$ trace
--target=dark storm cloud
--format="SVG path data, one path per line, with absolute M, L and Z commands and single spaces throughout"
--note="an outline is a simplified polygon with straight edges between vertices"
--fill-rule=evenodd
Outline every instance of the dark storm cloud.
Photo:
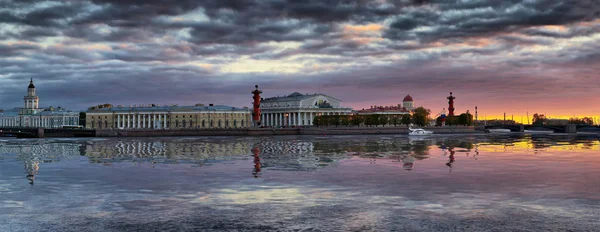
M 0 44 L 0 55 L 6 57 L 17 55 L 22 55 L 26 52 L 31 51 L 33 51 L 40 48 L 36 45 L 26 44 L 18 44 L 6 45 Z
M 17 12 L 8 10 L 0 11 L 0 21 L 10 23 L 14 23 L 32 26 L 39 26 L 54 27 L 63 26 L 67 23 L 63 21 L 70 17 L 72 17 L 81 12 L 82 8 L 82 4 L 73 3 L 67 4 L 47 7 L 33 10 L 27 13 L 17 13 Z
M 385 35 L 388 38 L 398 40 L 416 39 L 426 41 L 432 41 L 451 38 L 482 36 L 488 36 L 503 32 L 517 31 L 524 28 L 547 25 L 566 25 L 574 22 L 589 21 L 598 17 L 600 10 L 594 0 L 568 1 L 560 1 L 540 0 L 538 1 L 495 1 L 490 4 L 486 1 L 458 2 L 439 1 L 431 4 L 438 6 L 441 11 L 430 9 L 413 9 L 403 10 L 402 15 L 391 24 Z M 411 31 L 420 26 L 429 26 L 434 28 L 428 31 Z

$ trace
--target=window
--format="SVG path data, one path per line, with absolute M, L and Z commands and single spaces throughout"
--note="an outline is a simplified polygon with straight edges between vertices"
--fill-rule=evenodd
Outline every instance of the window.
M 234 119 L 233 123 L 233 127 L 237 127 L 237 120 Z
M 244 127 L 244 120 L 241 120 L 241 127 Z
M 221 128 L 221 120 L 219 119 L 218 123 L 218 127 Z
M 175 127 L 179 127 L 179 121 L 177 120 L 175 120 Z
M 189 120 L 189 127 L 192 128 L 193 126 L 193 124 L 192 120 Z
M 212 120 L 210 120 L 210 127 L 213 127 L 214 125 L 214 121 Z
M 182 127 L 185 128 L 186 126 L 186 121 L 184 120 L 182 120 Z
M 108 128 L 108 121 L 105 121 L 104 123 L 104 127 L 107 128 Z
M 102 128 L 102 122 L 100 121 L 98 121 L 98 127 L 101 128 Z
M 202 128 L 206 127 L 205 126 L 205 120 L 202 120 Z
M 226 120 L 225 122 L 225 126 L 226 128 L 229 127 L 229 120 Z

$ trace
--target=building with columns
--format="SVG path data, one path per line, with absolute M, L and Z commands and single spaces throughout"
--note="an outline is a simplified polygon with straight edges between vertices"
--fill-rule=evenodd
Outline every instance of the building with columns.
M 268 127 L 312 126 L 314 117 L 322 115 L 343 115 L 350 114 L 353 110 L 350 108 L 341 106 L 341 101 L 335 98 L 322 94 L 303 94 L 296 92 L 286 96 L 266 98 L 261 99 L 261 117 L 262 125 Z
M 28 127 L 51 128 L 60 128 L 64 126 L 77 126 L 79 122 L 79 113 L 70 111 L 60 107 L 56 108 L 51 107 L 45 108 L 39 108 L 39 98 L 36 94 L 36 89 L 31 78 L 28 88 L 27 95 L 23 97 L 24 103 L 24 108 L 16 108 L 0 112 L 0 127 Z
M 221 128 L 247 128 L 251 126 L 251 109 L 245 108 L 239 108 L 221 105 L 212 105 L 206 106 L 199 104 L 192 106 L 176 106 L 178 105 L 166 106 L 149 105 L 129 106 L 130 107 L 121 106 L 113 107 L 110 103 L 89 108 L 86 112 L 85 128 L 104 129 L 196 129 Z

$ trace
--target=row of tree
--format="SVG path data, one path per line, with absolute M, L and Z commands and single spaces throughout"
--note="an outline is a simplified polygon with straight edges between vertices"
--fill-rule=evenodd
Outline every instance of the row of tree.
M 457 125 L 464 126 L 473 126 L 474 122 L 473 119 L 473 115 L 469 113 L 464 113 L 457 116 L 446 116 L 445 121 L 445 125 L 450 126 L 459 126 Z M 441 117 L 436 118 L 436 125 L 441 126 Z
M 573 124 L 582 125 L 594 125 L 594 119 L 590 117 L 586 117 L 580 118 L 574 117 L 576 118 L 571 118 L 569 119 L 569 123 Z
M 582 117 L 584 118 L 573 117 L 568 120 L 569 125 L 570 124 L 585 125 L 594 125 L 594 119 L 591 117 Z M 543 114 L 537 114 L 537 113 L 533 115 L 532 125 L 547 125 L 552 124 L 552 121 L 549 119 Z
M 424 126 L 428 124 L 429 120 L 430 110 L 422 107 L 418 107 L 412 111 L 412 114 L 393 114 L 385 115 L 381 114 L 363 115 L 328 115 L 316 116 L 313 120 L 313 126 L 318 126 L 376 126 L 394 125 L 392 126 L 416 124 L 414 125 Z

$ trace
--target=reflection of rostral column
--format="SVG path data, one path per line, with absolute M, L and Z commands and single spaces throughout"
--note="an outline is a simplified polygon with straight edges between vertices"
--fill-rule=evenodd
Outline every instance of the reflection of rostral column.
M 254 156 L 254 165 L 253 176 L 256 178 L 258 178 L 261 170 L 260 155 L 259 157 L 260 151 L 261 150 L 257 147 L 256 147 L 252 149 L 252 152 Z
M 448 109 L 449 113 L 448 111 L 448 116 L 454 116 L 454 99 L 456 99 L 453 95 L 452 97 L 452 92 L 450 92 L 450 96 L 446 98 L 449 100 L 448 102 L 449 106 Z
M 254 125 L 255 127 L 259 127 L 261 125 L 261 121 L 260 104 L 260 99 L 261 101 L 260 94 L 263 92 L 258 89 L 258 85 L 255 85 L 255 90 L 251 92 L 253 95 L 253 101 L 254 99 L 253 106 L 253 119 Z

